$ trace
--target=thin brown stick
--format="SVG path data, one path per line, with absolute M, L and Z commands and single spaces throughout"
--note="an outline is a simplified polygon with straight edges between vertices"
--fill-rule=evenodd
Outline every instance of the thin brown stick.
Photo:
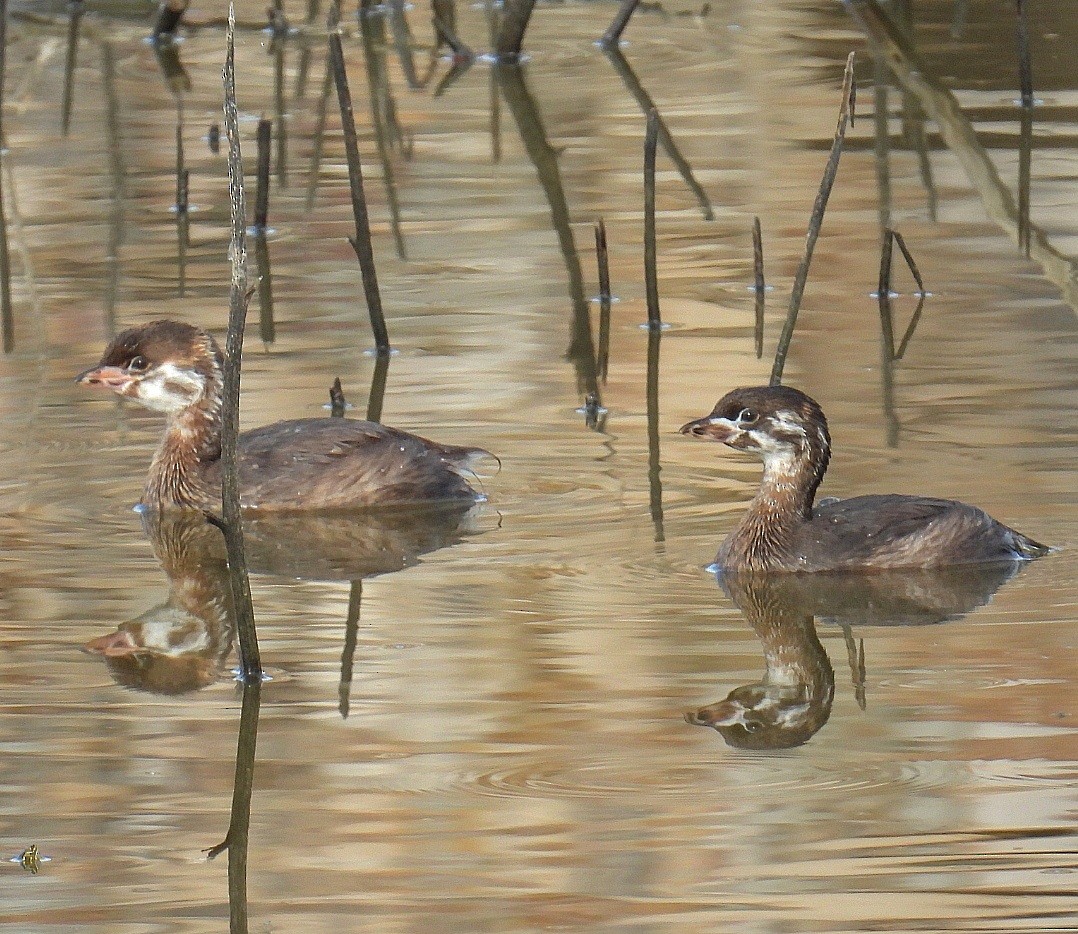
M 341 114 L 356 235 L 349 238 L 360 265 L 366 299 L 377 353 L 388 354 L 391 348 L 379 291 L 371 236 L 368 210 L 363 187 L 363 179 L 354 120 L 352 101 L 348 83 L 340 35 L 336 28 L 336 7 L 330 13 L 329 53 Z
M 336 377 L 329 391 L 330 401 L 331 417 L 344 418 L 347 405 L 341 382 L 339 377 Z
M 616 47 L 622 34 L 640 1 L 641 0 L 622 0 L 621 6 L 605 33 L 598 41 L 598 45 L 604 49 Z
M 810 267 L 813 251 L 821 229 L 828 200 L 836 177 L 846 130 L 851 113 L 851 99 L 855 53 L 851 51 L 846 63 L 838 122 L 831 150 L 813 209 L 808 229 L 805 251 L 795 277 L 787 316 L 778 345 L 770 379 L 770 385 L 779 385 L 795 326 Z
M 922 278 L 916 263 L 905 242 L 903 237 L 898 231 L 892 230 L 891 232 L 901 251 L 909 269 L 917 284 L 918 288 L 917 294 L 923 297 L 927 294 Z
M 262 674 L 250 587 L 245 564 L 238 483 L 237 452 L 239 401 L 243 335 L 249 298 L 246 240 L 246 219 L 242 161 L 235 90 L 234 39 L 234 1 L 230 0 L 225 63 L 223 72 L 225 125 L 228 144 L 228 163 L 231 229 L 230 247 L 231 275 L 228 330 L 224 363 L 221 454 L 222 472 L 222 525 L 228 553 L 229 574 L 236 614 L 236 625 L 241 657 L 242 679 L 247 683 L 261 681 Z
M 1016 0 L 1016 38 L 1018 50 L 1021 100 L 1021 107 L 1030 108 L 1034 107 L 1033 84 L 1029 36 L 1028 8 L 1026 0 Z
M 878 281 L 877 296 L 881 298 L 891 296 L 891 272 L 895 232 L 890 229 L 885 229 L 881 251 L 881 258 Z
M 269 180 L 270 172 L 272 121 L 263 117 L 259 120 L 256 136 L 257 147 L 256 196 L 253 225 L 256 231 L 265 231 L 268 225 Z
M 599 298 L 609 300 L 612 296 L 610 284 L 607 239 L 604 222 L 601 217 L 594 226 L 599 283 Z
M 605 382 L 607 378 L 609 361 L 610 319 L 612 296 L 610 282 L 607 239 L 604 220 L 600 218 L 595 225 L 596 251 L 600 289 L 599 293 L 600 313 L 597 355 L 596 360 L 598 378 Z
M 644 257 L 647 303 L 648 327 L 652 329 L 660 328 L 662 324 L 659 303 L 657 275 L 657 251 L 655 221 L 655 170 L 658 129 L 658 112 L 653 108 L 648 112 L 644 151 Z
M 762 358 L 763 350 L 765 299 L 766 286 L 764 275 L 762 233 L 760 219 L 756 216 L 753 223 L 754 277 L 755 307 L 755 326 L 754 331 L 756 355 L 758 359 Z

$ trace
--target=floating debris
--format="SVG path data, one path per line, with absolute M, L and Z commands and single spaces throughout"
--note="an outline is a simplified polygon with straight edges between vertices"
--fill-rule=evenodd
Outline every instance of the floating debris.
M 33 844 L 18 855 L 10 858 L 8 862 L 19 864 L 26 871 L 34 875 L 38 874 L 42 864 L 52 861 L 51 858 L 40 853 L 37 844 Z

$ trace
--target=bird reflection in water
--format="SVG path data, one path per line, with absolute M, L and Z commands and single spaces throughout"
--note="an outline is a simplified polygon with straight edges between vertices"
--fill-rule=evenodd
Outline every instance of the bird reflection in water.
M 144 527 L 169 582 L 169 599 L 119 626 L 116 631 L 90 640 L 83 647 L 88 653 L 102 657 L 113 679 L 122 686 L 159 694 L 182 694 L 202 688 L 220 679 L 232 650 L 234 616 L 222 533 L 200 513 L 149 513 L 143 515 Z M 249 570 L 254 573 L 297 579 L 353 582 L 353 591 L 363 578 L 398 571 L 416 564 L 422 556 L 454 544 L 476 531 L 481 505 L 455 502 L 327 516 L 294 514 L 244 518 L 244 538 Z
M 806 743 L 829 719 L 834 698 L 835 678 L 833 668 L 815 630 L 816 617 L 840 625 L 846 634 L 848 648 L 853 646 L 851 626 L 925 625 L 955 619 L 988 602 L 1000 586 L 1021 570 L 1021 562 L 959 566 L 933 570 L 900 570 L 872 573 L 791 574 L 756 572 L 720 572 L 717 582 L 750 622 L 762 644 L 766 669 L 761 681 L 734 688 L 725 699 L 685 714 L 690 724 L 714 727 L 731 747 L 758 750 L 791 748 Z M 859 704 L 863 705 L 863 659 L 853 647 L 850 652 Z

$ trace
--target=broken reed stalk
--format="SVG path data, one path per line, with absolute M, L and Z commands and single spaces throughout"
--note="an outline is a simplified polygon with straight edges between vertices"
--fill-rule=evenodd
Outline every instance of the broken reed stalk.
M 390 357 L 387 353 L 375 357 L 375 363 L 368 400 L 366 420 L 377 423 L 381 421 L 384 398 L 387 382 Z
M 605 384 L 608 374 L 612 294 L 610 282 L 607 239 L 604 220 L 600 218 L 595 225 L 595 235 L 599 285 L 600 318 L 596 362 L 597 377 Z
M 661 329 L 650 329 L 648 335 L 646 389 L 647 429 L 649 456 L 649 509 L 655 530 L 654 539 L 657 544 L 665 541 L 664 521 L 662 495 L 660 434 L 659 429 L 659 372 Z
M 495 54 L 497 61 L 510 63 L 519 61 L 525 32 L 534 8 L 535 0 L 504 0 L 500 25 L 495 41 Z
M 892 230 L 891 232 L 902 253 L 907 265 L 917 284 L 918 288 L 917 294 L 923 297 L 927 294 L 924 285 L 920 272 L 915 261 L 906 244 L 903 236 L 896 230 Z
M 1018 51 L 1021 104 L 1022 108 L 1032 108 L 1034 104 L 1029 33 L 1028 10 L 1026 0 L 1016 0 L 1016 35 Z
M 388 354 L 391 348 L 378 286 L 367 205 L 365 197 L 351 95 L 348 83 L 340 35 L 337 26 L 338 11 L 335 4 L 331 10 L 328 23 L 330 60 L 341 114 L 356 235 L 349 238 L 360 265 L 365 295 L 377 352 L 380 355 Z
M 640 1 L 641 0 L 622 0 L 621 5 L 610 25 L 597 44 L 604 49 L 616 47 L 622 34 Z
M 760 219 L 756 216 L 753 223 L 754 279 L 755 305 L 755 325 L 754 332 L 756 355 L 758 359 L 762 358 L 763 350 L 765 299 L 766 288 L 764 274 L 762 234 Z
M 596 249 L 599 283 L 599 300 L 610 300 L 612 296 L 610 285 L 607 239 L 604 220 L 600 218 L 595 224 L 594 230 L 595 234 Z
M 257 149 L 256 198 L 253 225 L 256 231 L 264 232 L 268 226 L 268 212 L 272 122 L 264 117 L 259 120 L 256 133 Z
M 246 241 L 246 223 L 244 185 L 235 88 L 234 40 L 235 18 L 234 1 L 230 0 L 226 42 L 226 55 L 223 73 L 224 97 L 224 119 L 228 144 L 228 164 L 231 230 L 229 253 L 231 272 L 229 319 L 223 377 L 221 460 L 222 464 L 222 526 L 227 546 L 229 575 L 236 615 L 236 626 L 241 658 L 242 680 L 248 684 L 260 681 L 262 674 L 250 588 L 245 561 L 238 484 L 237 446 L 242 344 L 249 298 Z
M 158 8 L 158 13 L 152 33 L 152 38 L 155 42 L 173 39 L 184 14 L 188 8 L 190 0 L 162 0 Z
M 814 205 L 807 233 L 805 251 L 794 279 L 789 308 L 777 348 L 770 379 L 771 386 L 781 384 L 783 370 L 795 327 L 815 245 L 818 238 L 827 204 L 837 173 L 846 129 L 851 117 L 854 84 L 853 77 L 855 53 L 850 52 L 845 66 L 842 95 L 836 133 Z
M 647 302 L 648 328 L 659 329 L 662 325 L 659 304 L 657 274 L 657 257 L 655 221 L 655 170 L 658 129 L 658 119 L 657 110 L 653 108 L 647 113 L 647 124 L 644 149 L 644 258 Z
M 877 295 L 881 299 L 885 297 L 889 298 L 891 293 L 891 272 L 893 253 L 893 244 L 895 232 L 889 228 L 885 230 L 881 250 L 881 259 L 878 282 Z
M 329 391 L 330 403 L 330 417 L 343 418 L 347 407 L 346 401 L 340 379 L 338 376 L 334 381 Z

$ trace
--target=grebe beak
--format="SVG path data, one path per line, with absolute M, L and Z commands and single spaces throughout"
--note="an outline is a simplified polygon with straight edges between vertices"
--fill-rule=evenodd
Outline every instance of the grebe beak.
M 82 650 L 88 654 L 99 655 L 107 657 L 119 657 L 133 654 L 142 650 L 127 631 L 122 630 L 91 639 L 82 646 Z
M 717 441 L 723 443 L 730 443 L 741 431 L 728 419 L 709 415 L 687 423 L 681 427 L 680 433 Z
M 730 726 L 742 721 L 743 715 L 743 706 L 735 701 L 728 699 L 707 706 L 695 711 L 686 712 L 685 720 L 692 725 L 706 726 L 716 728 L 723 726 Z
M 113 366 L 95 366 L 79 374 L 75 379 L 76 383 L 85 385 L 106 387 L 120 393 L 135 381 L 133 376 L 121 368 Z

